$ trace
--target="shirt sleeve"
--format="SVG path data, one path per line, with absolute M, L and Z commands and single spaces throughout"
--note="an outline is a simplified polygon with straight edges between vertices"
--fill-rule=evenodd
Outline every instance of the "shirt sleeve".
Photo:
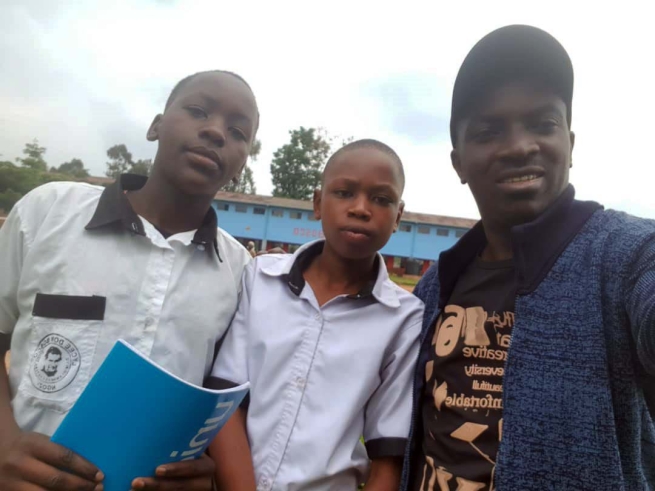
M 655 237 L 649 240 L 640 250 L 637 257 L 633 261 L 625 290 L 626 298 L 626 310 L 629 318 L 636 350 L 637 357 L 640 363 L 649 375 L 655 375 Z
M 220 348 L 212 369 L 211 375 L 205 383 L 206 387 L 213 389 L 224 389 L 237 386 L 248 381 L 248 328 L 250 304 L 251 280 L 254 275 L 254 260 L 243 271 L 241 294 L 238 308 Z
M 389 350 L 382 368 L 381 383 L 367 404 L 365 416 L 364 438 L 369 458 L 374 459 L 386 457 L 403 456 L 411 421 L 413 376 L 418 354 L 419 335 L 421 327 L 422 315 L 419 315 L 417 320 L 413 315 L 410 325 L 403 330 Z
M 9 349 L 11 337 L 19 315 L 19 310 L 17 300 L 17 295 L 26 247 L 25 239 L 17 206 L 15 206 L 0 229 L 0 354 Z

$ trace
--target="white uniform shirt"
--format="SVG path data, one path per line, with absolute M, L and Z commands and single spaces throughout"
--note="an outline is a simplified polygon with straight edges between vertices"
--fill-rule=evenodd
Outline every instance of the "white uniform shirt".
M 11 347 L 10 386 L 14 414 L 21 429 L 52 435 L 118 338 L 122 338 L 173 373 L 190 382 L 201 385 L 211 369 L 215 344 L 224 334 L 236 310 L 243 268 L 252 259 L 244 247 L 216 226 L 216 215 L 211 209 L 201 228 L 165 238 L 152 225 L 135 214 L 124 194 L 123 189 L 137 189 L 145 183 L 144 177 L 127 175 L 106 189 L 81 183 L 50 183 L 35 189 L 17 203 L 0 231 L 0 343 Z
M 247 417 L 247 426 L 258 490 L 296 491 L 301 490 L 354 490 L 367 476 L 370 458 L 403 455 L 410 424 L 412 403 L 412 376 L 418 353 L 418 340 L 424 307 L 420 300 L 393 283 L 389 278 L 382 258 L 378 258 L 379 270 L 375 282 L 355 296 L 340 295 L 319 307 L 311 287 L 304 281 L 302 272 L 322 248 L 322 241 L 305 245 L 293 255 L 260 256 L 244 270 L 242 298 L 237 313 L 216 360 L 209 386 L 219 388 L 250 381 L 251 387 Z M 366 447 L 358 440 L 364 436 Z

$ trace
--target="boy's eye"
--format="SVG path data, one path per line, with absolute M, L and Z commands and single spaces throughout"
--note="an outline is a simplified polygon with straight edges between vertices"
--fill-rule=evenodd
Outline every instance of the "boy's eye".
M 373 201 L 377 204 L 384 206 L 389 206 L 393 201 L 389 198 L 385 196 L 375 196 L 374 198 L 373 196 Z
M 346 190 L 335 190 L 334 193 L 337 197 L 343 198 L 347 198 L 352 196 L 352 194 L 350 191 Z
M 201 107 L 197 106 L 189 106 L 185 108 L 187 109 L 187 110 L 191 115 L 193 117 L 199 119 L 205 119 L 208 117 L 207 114 Z
M 244 132 L 239 129 L 235 127 L 231 127 L 229 130 L 232 135 L 239 140 L 247 141 L 247 138 Z

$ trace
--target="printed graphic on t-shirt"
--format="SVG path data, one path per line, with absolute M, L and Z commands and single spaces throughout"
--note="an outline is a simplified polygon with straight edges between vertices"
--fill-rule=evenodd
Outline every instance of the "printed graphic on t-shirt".
M 417 480 L 419 491 L 491 491 L 495 489 L 494 476 L 498 446 L 502 435 L 502 398 L 504 367 L 514 322 L 514 312 L 487 312 L 480 306 L 466 308 L 456 305 L 447 305 L 438 319 L 431 345 L 433 353 L 425 368 L 426 390 L 431 392 L 434 406 L 424 405 L 424 453 L 422 474 Z

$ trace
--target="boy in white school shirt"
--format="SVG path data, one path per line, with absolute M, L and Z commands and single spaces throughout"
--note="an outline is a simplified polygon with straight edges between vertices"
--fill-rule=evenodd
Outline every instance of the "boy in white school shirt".
M 125 175 L 106 189 L 81 183 L 51 183 L 35 189 L 16 204 L 0 232 L 0 358 L 11 347 L 11 363 L 8 375 L 2 362 L 0 369 L 0 491 L 102 490 L 103 471 L 49 439 L 118 338 L 123 338 L 177 376 L 200 385 L 212 366 L 214 343 L 223 335 L 236 311 L 243 267 L 251 260 L 249 253 L 218 226 L 211 204 L 217 190 L 242 173 L 258 126 L 259 116 L 253 92 L 240 76 L 219 70 L 190 75 L 175 86 L 162 113 L 155 117 L 146 138 L 159 143 L 151 177 Z M 142 490 L 211 490 L 214 471 L 213 461 L 207 457 L 158 467 L 155 476 L 134 479 L 132 488 Z
M 240 408 L 209 448 L 217 467 L 217 484 L 228 491 L 253 490 L 354 490 L 365 481 L 367 491 L 397 490 L 411 414 L 411 376 L 416 359 L 423 306 L 418 299 L 389 280 L 383 259 L 378 252 L 397 228 L 403 212 L 404 171 L 400 159 L 389 146 L 374 140 L 361 140 L 346 145 L 330 158 L 323 174 L 322 189 L 314 195 L 314 214 L 322 223 L 325 240 L 307 244 L 292 255 L 273 255 L 259 257 L 244 270 L 242 301 L 216 360 L 209 386 L 220 389 L 250 380 L 251 390 L 248 406 Z M 363 434 L 365 446 L 359 440 Z

